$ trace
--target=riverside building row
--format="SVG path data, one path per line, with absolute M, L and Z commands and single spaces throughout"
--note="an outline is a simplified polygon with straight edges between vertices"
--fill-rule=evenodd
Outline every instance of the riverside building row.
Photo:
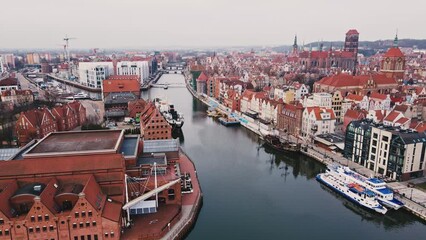
M 370 169 L 388 179 L 403 181 L 424 176 L 426 170 L 425 166 L 426 156 L 426 132 L 418 132 L 381 124 L 376 124 L 369 120 L 364 120 L 351 121 L 346 130 L 345 145 L 344 155 L 348 160 L 353 161 L 365 167 Z
M 94 88 L 102 88 L 103 82 L 105 80 L 112 75 L 138 75 L 138 82 L 140 83 L 148 79 L 150 73 L 148 61 L 123 61 L 121 62 L 79 62 L 79 80 L 81 84 Z

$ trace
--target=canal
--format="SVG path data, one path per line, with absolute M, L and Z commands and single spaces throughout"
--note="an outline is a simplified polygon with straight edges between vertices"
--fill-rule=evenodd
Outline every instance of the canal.
M 425 235 L 426 226 L 404 210 L 390 211 L 384 216 L 369 212 L 356 206 L 320 185 L 315 179 L 316 174 L 325 170 L 324 166 L 309 158 L 299 154 L 280 154 L 262 146 L 257 136 L 242 127 L 226 128 L 206 115 L 207 107 L 191 95 L 186 88 L 154 88 L 142 94 L 144 98 L 163 97 L 175 104 L 176 109 L 184 113 L 185 123 L 180 141 L 183 148 L 195 163 L 204 196 L 204 203 L 195 227 L 187 239 L 334 239 L 418 239 Z M 158 83 L 184 83 L 183 75 L 164 74 Z

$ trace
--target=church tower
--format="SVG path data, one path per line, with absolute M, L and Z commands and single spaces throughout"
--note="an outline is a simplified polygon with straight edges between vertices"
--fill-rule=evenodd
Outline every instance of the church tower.
M 294 56 L 298 55 L 298 50 L 297 39 L 297 35 L 295 35 L 293 47 L 292 54 Z
M 400 82 L 403 80 L 404 76 L 406 60 L 404 55 L 398 46 L 398 36 L 396 35 L 394 40 L 393 45 L 385 54 L 381 62 L 381 69 L 380 71 L 386 75 L 388 77 L 394 78 L 395 79 Z
M 358 53 L 358 49 L 359 33 L 356 29 L 350 29 L 346 34 L 344 49 L 344 51 L 347 51 L 352 52 L 356 54 Z

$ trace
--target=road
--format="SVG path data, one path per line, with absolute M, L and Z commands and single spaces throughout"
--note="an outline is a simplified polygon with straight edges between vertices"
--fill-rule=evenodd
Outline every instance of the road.
M 27 79 L 20 73 L 17 73 L 16 76 L 20 84 L 22 90 L 30 90 L 34 92 L 39 92 L 38 99 L 43 100 L 45 99 L 45 90 L 43 90 L 36 85 L 36 84 L 31 82 Z

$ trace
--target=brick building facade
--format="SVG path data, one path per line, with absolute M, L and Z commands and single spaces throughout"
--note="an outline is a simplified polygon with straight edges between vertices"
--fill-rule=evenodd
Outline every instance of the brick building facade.
M 33 139 L 40 139 L 52 132 L 61 131 L 69 131 L 86 122 L 86 109 L 78 102 L 73 102 L 62 106 L 58 106 L 51 110 L 44 108 L 26 111 L 21 113 L 17 120 L 15 129 L 17 134 L 18 140 L 21 146 L 26 144 Z

